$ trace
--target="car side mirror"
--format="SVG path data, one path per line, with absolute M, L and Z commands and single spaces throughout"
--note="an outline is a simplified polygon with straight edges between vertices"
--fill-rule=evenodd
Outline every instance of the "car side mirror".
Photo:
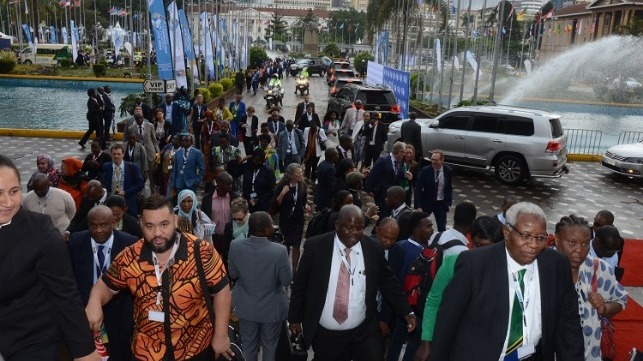
M 431 121 L 431 123 L 429 125 L 430 128 L 437 129 L 439 128 L 439 121 L 435 120 L 436 121 Z

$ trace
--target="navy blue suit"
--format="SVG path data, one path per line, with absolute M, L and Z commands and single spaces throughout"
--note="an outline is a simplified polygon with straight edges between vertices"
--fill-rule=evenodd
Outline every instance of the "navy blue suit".
M 276 182 L 275 174 L 269 166 L 263 163 L 254 179 L 254 193 L 256 193 L 256 202 L 255 206 L 249 205 L 249 211 L 252 213 L 258 211 L 267 211 L 271 203 Z M 242 189 L 243 187 L 243 198 L 249 201 L 252 200 L 250 196 L 253 192 L 253 177 L 255 170 L 252 162 L 248 163 L 244 172 Z
M 399 182 L 405 179 L 405 175 L 402 166 L 400 165 L 397 175 L 395 172 L 392 161 L 392 156 L 389 154 L 379 158 L 375 163 L 366 179 L 365 190 L 367 192 L 372 192 L 374 196 L 376 205 L 379 207 L 379 214 L 380 218 L 387 217 L 390 213 L 386 206 L 385 201 L 386 191 L 392 186 L 399 185 Z
M 437 200 L 437 191 L 435 187 L 435 169 L 431 166 L 424 167 L 415 185 L 415 207 L 420 208 L 425 212 L 430 214 L 433 213 L 436 220 L 438 231 L 442 232 L 446 230 L 446 222 L 448 209 L 452 204 L 452 183 L 453 173 L 450 167 L 443 165 L 442 168 L 444 179 L 444 198 L 441 202 Z
M 238 137 L 239 129 L 239 123 L 241 119 L 246 113 L 246 105 L 244 102 L 240 102 L 236 107 L 236 100 L 229 103 L 229 111 L 233 114 L 233 118 L 230 123 L 231 127 L 231 133 Z
M 117 295 L 103 307 L 104 313 L 104 321 L 108 334 L 110 359 L 126 361 L 130 360 L 132 356 L 130 342 L 132 336 L 134 323 L 133 316 L 133 302 L 131 296 L 125 292 Z M 81 231 L 71 235 L 68 246 L 72 266 L 77 287 L 84 306 L 86 306 L 94 283 L 94 269 L 96 268 L 89 231 Z M 113 242 L 110 254 L 111 261 L 123 250 L 136 242 L 137 238 L 126 233 L 113 230 Z
M 128 213 L 136 217 L 138 216 L 137 201 L 137 195 L 144 187 L 144 180 L 138 165 L 130 162 L 124 161 L 125 165 L 125 171 L 123 175 L 124 179 L 123 184 L 123 190 L 125 193 L 124 199 L 125 198 L 128 209 Z M 113 166 L 113 162 L 108 162 L 103 165 L 103 186 L 108 192 L 112 192 Z
M 388 255 L 387 260 L 393 272 L 401 284 L 403 284 L 403 265 L 405 257 L 405 251 L 398 243 L 394 243 L 388 250 Z M 381 304 L 381 308 L 378 312 L 378 320 L 387 323 L 389 327 L 393 326 L 393 322 L 395 319 L 395 313 L 391 305 L 387 300 L 383 299 Z
M 183 130 L 182 111 L 180 107 L 177 103 L 174 102 L 172 103 L 171 116 L 172 134 L 175 135 Z M 168 104 L 164 103 L 159 106 L 163 111 L 164 115 L 167 114 L 167 105 Z
M 314 202 L 317 207 L 317 210 L 321 210 L 330 207 L 331 195 L 335 185 L 336 179 L 336 169 L 334 164 L 328 160 L 324 160 L 318 165 L 317 172 L 317 187 L 314 196 Z

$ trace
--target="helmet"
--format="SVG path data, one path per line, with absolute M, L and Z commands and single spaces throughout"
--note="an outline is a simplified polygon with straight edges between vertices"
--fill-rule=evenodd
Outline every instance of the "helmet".
M 272 77 L 276 79 L 278 78 L 278 74 L 273 74 Z

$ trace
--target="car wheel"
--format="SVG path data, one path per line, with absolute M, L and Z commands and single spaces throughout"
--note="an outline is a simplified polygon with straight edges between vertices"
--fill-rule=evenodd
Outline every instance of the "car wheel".
M 26 65 L 32 65 L 32 62 L 29 60 L 27 60 L 23 63 Z
M 511 155 L 505 155 L 500 158 L 497 162 L 495 166 L 495 176 L 502 182 L 506 184 L 515 184 L 523 180 L 525 175 L 526 169 L 524 162 L 518 157 Z

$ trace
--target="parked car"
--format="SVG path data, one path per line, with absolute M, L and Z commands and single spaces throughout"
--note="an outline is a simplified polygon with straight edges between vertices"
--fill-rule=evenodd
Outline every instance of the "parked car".
M 320 77 L 326 75 L 326 67 L 320 58 L 304 58 L 298 60 L 290 66 L 290 75 L 294 76 L 298 75 L 303 68 L 307 68 L 308 73 L 311 77 L 314 74 L 318 74 Z
M 358 76 L 357 72 L 351 69 L 336 69 L 333 73 L 329 78 L 327 82 L 330 87 L 333 83 L 334 83 L 336 79 L 343 78 L 357 78 Z
M 630 177 L 643 178 L 643 139 L 636 143 L 624 144 L 617 145 L 610 147 L 602 157 L 601 164 L 616 173 Z
M 632 90 L 641 88 L 643 85 L 634 78 L 632 77 L 623 78 L 619 77 L 613 81 L 614 85 L 627 87 L 627 88 Z
M 382 87 L 353 84 L 347 84 L 334 95 L 329 98 L 327 111 L 334 110 L 340 115 L 340 119 L 343 119 L 346 109 L 351 108 L 356 100 L 361 100 L 364 110 L 378 113 L 380 118 L 383 123 L 388 124 L 401 119 L 401 109 L 391 89 Z
M 358 78 L 350 77 L 352 78 L 346 78 L 342 77 L 337 79 L 336 79 L 329 89 L 329 93 L 331 96 L 335 94 L 344 87 L 349 84 L 363 85 L 363 83 L 362 79 Z
M 502 182 L 508 184 L 515 184 L 533 177 L 558 177 L 567 172 L 567 136 L 563 131 L 559 115 L 541 110 L 509 106 L 491 106 L 461 107 L 450 110 L 433 119 L 420 120 L 424 156 L 429 156 L 432 149 L 444 150 L 446 163 L 469 168 L 488 170 L 493 169 L 497 178 Z M 403 120 L 389 125 L 388 150 L 394 141 L 400 139 L 400 131 Z

